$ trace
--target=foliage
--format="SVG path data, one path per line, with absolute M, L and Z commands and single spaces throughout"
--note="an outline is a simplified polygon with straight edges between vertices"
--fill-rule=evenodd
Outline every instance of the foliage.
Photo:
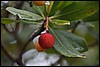
M 98 44 L 98 31 L 95 27 L 97 22 L 98 25 L 99 3 L 98 1 L 50 1 L 50 5 L 38 6 L 37 6 L 33 4 L 29 10 L 32 9 L 31 13 L 27 8 L 25 9 L 23 10 L 22 8 L 18 9 L 19 8 L 14 8 L 12 5 L 10 8 L 10 6 L 5 9 L 9 14 L 13 14 L 8 17 L 3 17 L 1 18 L 1 22 L 3 27 L 2 28 L 2 39 L 10 44 L 4 43 L 5 44 L 8 46 L 13 46 L 18 49 L 19 49 L 20 53 L 18 55 L 16 51 L 16 54 L 13 53 L 17 50 L 9 48 L 12 53 L 13 54 L 19 56 L 22 50 L 24 51 L 23 49 L 25 45 L 27 45 L 27 49 L 25 48 L 26 50 L 29 49 L 35 49 L 32 44 L 34 43 L 30 42 L 33 40 L 31 39 L 38 35 L 43 31 L 45 26 L 42 27 L 43 23 L 46 19 L 46 17 L 48 17 L 49 23 L 49 32 L 54 35 L 55 39 L 55 43 L 53 48 L 46 51 L 48 53 L 58 53 L 66 58 L 74 57 L 75 58 L 79 57 L 83 59 L 83 58 L 87 58 L 87 54 L 89 53 L 85 54 L 84 52 L 89 52 L 87 51 L 91 49 L 87 46 L 91 46 L 89 45 L 88 45 L 92 40 L 91 41 L 91 37 L 96 41 L 96 44 Z M 8 28 L 8 30 L 5 28 L 7 28 L 6 26 L 9 26 L 13 29 L 13 32 L 9 31 L 9 27 Z M 14 20 L 13 21 L 12 17 L 12 16 L 18 18 Z M 16 41 L 17 39 L 17 43 L 11 44 L 11 43 L 11 42 Z M 8 37 L 4 37 L 4 33 L 6 36 Z M 86 35 L 88 35 L 92 35 L 89 37 Z M 6 35 L 9 33 L 11 35 Z M 26 2 L 24 3 L 28 3 L 30 2 Z M 21 6 L 23 7 L 25 8 L 25 6 Z M 96 21 L 96 24 L 95 22 L 93 21 Z M 6 40 L 9 39 L 9 41 Z M 23 54 L 22 52 L 21 56 Z M 16 26 L 13 25 L 15 24 Z M 11 37 L 13 38 L 8 38 Z M 68 61 L 70 62 L 69 59 Z M 71 62 L 70 64 L 72 65 Z M 88 63 L 87 65 L 89 65 Z M 97 27 L 98 29 L 98 26 Z

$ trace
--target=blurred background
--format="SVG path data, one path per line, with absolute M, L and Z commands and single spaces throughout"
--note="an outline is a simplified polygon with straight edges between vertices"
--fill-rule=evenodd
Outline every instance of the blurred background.
M 33 50 L 34 46 L 32 41 L 28 46 L 26 50 L 27 51 L 23 56 L 23 60 L 28 67 L 28 65 L 33 66 L 39 66 L 37 65 L 44 66 L 54 65 L 58 66 L 62 65 L 63 66 L 98 66 L 99 64 L 99 12 L 97 12 L 93 15 L 88 17 L 83 19 L 84 20 L 79 20 L 83 22 L 76 28 L 75 34 L 77 34 L 85 38 L 87 43 L 88 49 L 89 50 L 83 53 L 85 54 L 87 58 L 72 58 L 66 57 L 63 59 L 59 59 L 61 58 L 59 53 L 56 52 L 56 50 L 52 49 L 49 51 L 49 50 L 46 52 L 41 52 L 37 55 L 38 52 L 34 49 Z M 1 18 L 9 17 L 15 19 L 15 17 L 12 17 L 12 16 L 10 13 L 8 17 L 8 13 L 5 10 L 6 7 L 10 6 L 18 8 L 32 12 L 32 8 L 30 7 L 29 3 L 25 2 L 27 1 L 20 2 L 22 1 L 1 1 Z M 12 35 L 5 31 L 4 26 L 3 28 L 1 24 L 1 33 L 3 40 L 4 43 L 8 51 L 10 51 L 12 53 L 16 56 L 17 56 L 17 52 L 18 50 L 16 45 L 14 44 L 16 44 L 16 40 L 14 39 Z M 20 24 L 20 31 L 24 31 L 21 34 L 20 36 L 23 41 L 24 41 L 25 37 L 26 39 L 27 37 L 34 29 L 34 25 L 32 25 Z M 9 60 L 9 59 L 2 51 L 1 49 L 1 66 L 8 66 L 15 65 L 15 66 L 18 65 L 14 62 Z M 8 24 L 7 27 L 11 32 L 14 29 L 15 25 L 14 23 L 12 24 Z M 29 55 L 33 53 L 34 53 L 34 55 Z M 24 27 L 23 30 L 22 29 L 21 27 Z M 35 60 L 32 60 L 33 59 Z

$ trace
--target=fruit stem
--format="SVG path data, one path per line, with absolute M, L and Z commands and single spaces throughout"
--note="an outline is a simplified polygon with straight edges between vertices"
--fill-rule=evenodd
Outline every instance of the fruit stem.
M 48 32 L 48 17 L 46 17 L 46 32 Z

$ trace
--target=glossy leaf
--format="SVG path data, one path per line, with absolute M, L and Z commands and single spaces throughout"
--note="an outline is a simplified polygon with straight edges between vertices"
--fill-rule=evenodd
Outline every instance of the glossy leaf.
M 82 19 L 92 15 L 99 10 L 99 5 L 98 1 L 84 1 L 80 2 L 75 2 L 70 5 L 62 10 L 62 12 L 57 16 L 53 16 L 56 18 L 65 20 L 65 19 L 70 21 Z
M 94 21 L 98 21 L 99 19 L 99 12 L 97 12 L 91 16 L 84 18 L 83 21 L 91 22 Z
M 1 23 L 4 24 L 9 24 L 14 22 L 18 22 L 17 21 L 9 18 L 1 18 Z
M 54 5 L 53 3 L 51 11 L 49 15 L 49 16 L 56 15 L 54 14 L 58 13 L 64 8 L 68 6 L 74 2 L 72 1 L 54 1 Z
M 51 9 L 49 16 L 51 16 L 55 14 L 56 12 L 57 14 L 58 8 L 57 10 L 57 5 L 58 5 L 60 1 L 54 1 L 54 2 Z
M 20 20 L 20 22 L 30 24 L 37 24 L 40 23 L 38 22 L 43 20 L 34 21 L 32 20 L 27 20 L 23 19 L 24 20 Z
M 49 26 L 53 28 L 51 29 L 62 30 L 70 30 L 74 28 L 75 23 L 70 23 L 70 25 L 60 25 L 52 23 L 49 23 Z
M 60 1 L 58 5 L 57 6 L 58 9 L 61 10 L 66 7 L 72 4 L 74 1 Z
M 51 22 L 56 24 L 59 25 L 70 25 L 70 21 L 64 20 L 55 19 Z
M 67 30 L 68 28 L 67 29 L 68 26 L 67 25 L 63 25 L 59 26 L 59 25 L 53 23 L 49 23 L 49 26 L 53 28 L 51 29 L 63 30 Z
M 97 66 L 95 65 L 99 66 L 99 46 L 100 45 L 94 44 L 98 46 L 93 47 L 88 50 L 88 52 L 85 52 L 85 55 L 88 57 L 84 59 L 80 58 L 67 58 L 66 56 L 66 61 L 69 62 L 70 65 L 73 66 Z
M 82 38 L 71 33 L 59 30 L 55 30 L 51 28 L 50 27 L 50 32 L 54 35 L 55 39 L 55 43 L 54 48 L 63 55 L 70 57 L 85 57 L 83 56 L 82 56 L 80 52 L 83 52 L 88 50 L 86 44 L 85 40 Z
M 11 7 L 7 7 L 6 10 L 14 15 L 18 15 L 20 19 L 33 20 L 34 21 L 42 19 L 42 17 L 36 14 L 23 10 L 18 9 Z
M 33 4 L 32 9 L 33 7 L 33 11 L 34 10 L 40 15 L 44 18 L 44 15 L 48 14 L 46 12 L 46 7 L 44 6 L 37 6 Z

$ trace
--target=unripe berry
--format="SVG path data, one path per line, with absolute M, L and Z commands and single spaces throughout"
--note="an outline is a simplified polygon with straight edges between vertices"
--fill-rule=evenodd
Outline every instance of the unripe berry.
M 41 48 L 38 42 L 38 40 L 35 45 L 36 50 L 40 52 L 44 51 L 46 49 Z
M 33 1 L 34 4 L 38 6 L 43 6 L 44 5 L 46 1 Z
M 52 34 L 48 33 L 43 33 L 45 34 L 41 34 L 39 38 L 39 44 L 42 48 L 47 49 L 52 48 L 54 44 L 54 36 Z

